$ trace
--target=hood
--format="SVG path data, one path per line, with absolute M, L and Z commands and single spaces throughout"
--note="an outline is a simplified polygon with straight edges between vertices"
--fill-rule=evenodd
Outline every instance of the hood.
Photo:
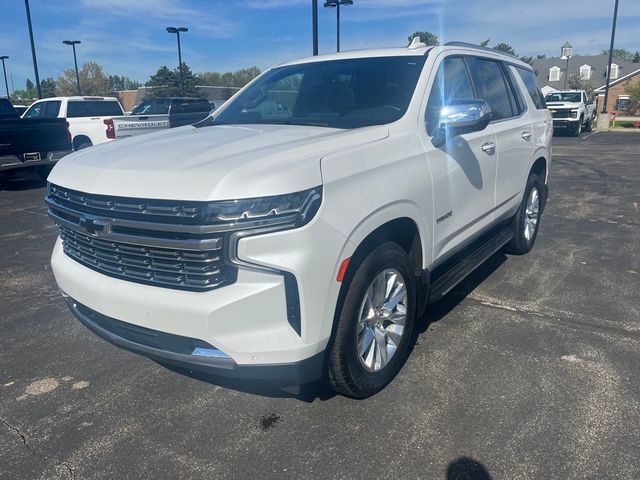
M 550 109 L 564 108 L 577 109 L 583 104 L 579 103 L 571 102 L 547 102 L 546 104 L 549 110 Z
M 215 200 L 245 198 L 281 194 L 304 190 L 321 184 L 320 158 L 328 154 L 386 138 L 389 134 L 386 125 L 347 130 L 310 126 L 256 125 L 235 125 L 231 126 L 182 127 L 115 141 L 79 151 L 60 160 L 49 176 L 49 181 L 64 187 L 90 193 L 129 197 L 186 200 Z

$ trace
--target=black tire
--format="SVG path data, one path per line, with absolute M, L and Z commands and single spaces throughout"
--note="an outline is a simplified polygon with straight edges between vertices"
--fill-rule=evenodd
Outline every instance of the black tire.
M 591 132 L 593 129 L 593 125 L 594 119 L 593 115 L 588 122 L 583 128 L 584 132 Z
M 580 136 L 582 132 L 582 128 L 584 120 L 584 118 L 581 118 L 577 123 L 577 125 L 574 130 L 573 132 L 573 136 L 578 137 Z
M 516 214 L 512 220 L 511 227 L 514 232 L 514 237 L 505 245 L 504 250 L 507 254 L 522 255 L 527 253 L 532 249 L 536 239 L 539 228 L 541 217 L 546 203 L 547 195 L 547 187 L 539 176 L 532 173 L 529 177 L 526 186 L 522 202 Z M 524 218 L 530 215 L 527 214 L 527 207 L 530 202 L 532 192 L 535 188 L 538 193 L 538 201 L 537 220 L 532 233 L 527 233 L 527 225 Z
M 39 166 L 37 167 L 36 168 L 36 173 L 45 183 L 50 173 L 53 168 L 53 166 Z
M 407 253 L 395 243 L 384 243 L 372 251 L 357 268 L 348 285 L 348 289 L 338 313 L 336 332 L 329 351 L 328 362 L 328 377 L 330 385 L 336 392 L 355 398 L 366 398 L 381 390 L 392 381 L 407 359 L 415 333 L 416 299 L 416 280 L 413 274 Z M 391 269 L 400 274 L 406 289 L 406 296 L 403 308 L 407 308 L 403 330 L 395 352 L 391 354 L 386 366 L 376 371 L 368 370 L 360 356 L 358 342 L 358 327 L 360 323 L 360 313 L 365 301 L 365 295 L 376 277 Z M 391 328 L 392 321 L 386 325 Z M 371 348 L 376 341 L 372 339 Z

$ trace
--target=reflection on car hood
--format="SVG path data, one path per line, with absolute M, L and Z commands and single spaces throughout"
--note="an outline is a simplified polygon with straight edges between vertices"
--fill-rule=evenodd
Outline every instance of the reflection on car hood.
M 193 200 L 209 200 L 243 198 L 300 191 L 321 184 L 320 160 L 324 155 L 382 139 L 388 136 L 388 127 L 378 126 L 347 130 L 310 126 L 256 125 L 229 125 L 196 128 L 191 126 L 134 137 L 92 147 L 65 157 L 56 165 L 49 178 L 51 182 L 69 188 L 90 193 L 143 198 L 159 198 Z

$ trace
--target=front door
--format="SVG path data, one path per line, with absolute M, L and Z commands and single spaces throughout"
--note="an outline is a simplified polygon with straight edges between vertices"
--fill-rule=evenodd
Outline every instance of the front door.
M 468 68 L 463 56 L 451 55 L 444 58 L 439 65 L 427 99 L 422 137 L 427 153 L 427 160 L 433 180 L 433 205 L 434 209 L 433 236 L 433 259 L 436 264 L 455 248 L 462 245 L 492 222 L 492 211 L 495 205 L 495 184 L 497 163 L 496 148 L 496 137 L 491 125 L 481 131 L 469 133 L 448 139 L 444 145 L 436 148 L 431 141 L 438 124 L 439 114 L 443 106 L 452 100 L 476 99 Z

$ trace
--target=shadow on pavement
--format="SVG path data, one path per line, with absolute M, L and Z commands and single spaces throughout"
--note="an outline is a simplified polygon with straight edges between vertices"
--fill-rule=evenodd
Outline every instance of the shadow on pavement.
M 240 379 L 213 375 L 186 369 L 163 363 L 157 362 L 164 367 L 179 374 L 187 376 L 195 379 L 201 381 L 219 386 L 229 389 L 262 396 L 276 398 L 293 398 L 308 403 L 310 403 L 317 399 L 322 401 L 330 399 L 337 395 L 332 390 L 321 381 L 304 385 L 294 386 L 282 386 L 262 380 L 250 379 Z
M 0 191 L 21 191 L 35 189 L 40 189 L 46 186 L 46 182 L 41 179 L 34 172 L 28 171 L 20 171 L 12 174 L 6 172 L 4 173 L 0 172 Z
M 461 457 L 450 463 L 447 470 L 446 480 L 492 480 L 492 478 L 484 466 L 480 462 L 468 457 Z

